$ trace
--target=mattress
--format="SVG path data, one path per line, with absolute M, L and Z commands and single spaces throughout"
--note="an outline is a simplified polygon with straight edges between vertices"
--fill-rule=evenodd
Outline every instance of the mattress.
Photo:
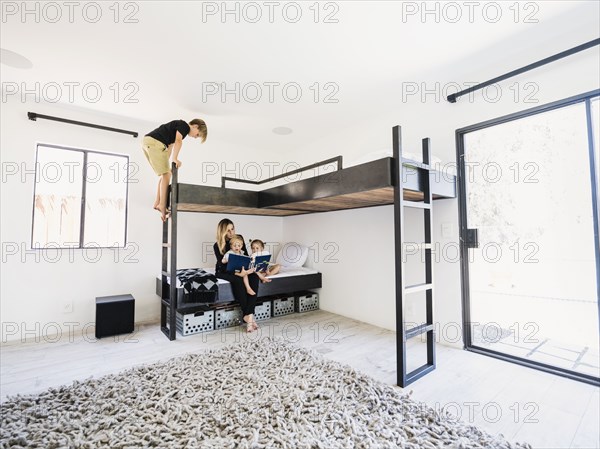
M 285 294 L 292 294 L 309 290 L 321 288 L 322 284 L 322 274 L 316 270 L 304 267 L 294 268 L 282 267 L 281 273 L 268 277 L 273 281 L 268 283 L 260 283 L 258 290 L 257 297 L 260 298 Z M 219 285 L 218 297 L 215 303 L 223 303 L 235 301 L 229 281 L 218 279 L 218 287 Z M 194 306 L 194 304 L 187 303 L 180 281 L 177 279 L 177 308 L 180 310 Z M 160 277 L 156 278 L 156 293 L 160 298 L 162 287 L 162 282 Z M 210 273 L 214 273 L 214 268 L 205 268 L 204 270 Z M 167 276 L 167 282 L 171 281 Z
M 279 274 L 269 276 L 269 279 L 275 279 L 293 276 L 300 276 L 304 275 L 315 274 L 319 271 L 310 268 L 304 267 L 281 267 Z M 204 270 L 212 274 L 215 272 L 214 268 L 204 268 Z M 219 284 L 225 283 L 228 284 L 230 282 L 219 278 Z
M 269 276 L 269 279 L 275 279 L 296 276 L 315 274 L 319 273 L 318 271 L 311 268 L 303 267 L 282 267 L 278 274 Z M 218 286 L 230 284 L 230 282 L 223 279 L 218 278 Z M 210 268 L 201 268 L 208 273 L 212 274 L 216 273 L 214 267 Z M 177 288 L 182 288 L 182 285 L 179 279 L 177 279 Z M 167 282 L 171 283 L 170 282 L 170 276 L 167 276 Z

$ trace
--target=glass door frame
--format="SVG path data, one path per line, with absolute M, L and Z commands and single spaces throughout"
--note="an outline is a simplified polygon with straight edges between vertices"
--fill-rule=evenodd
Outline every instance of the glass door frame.
M 507 115 L 458 129 L 455 131 L 457 154 L 457 184 L 459 215 L 459 236 L 463 330 L 463 341 L 464 349 L 473 352 L 503 360 L 598 386 L 600 386 L 600 378 L 585 374 L 503 353 L 474 345 L 472 340 L 470 291 L 469 276 L 469 243 L 467 215 L 466 176 L 464 160 L 465 147 L 464 138 L 465 134 L 504 123 L 579 103 L 585 103 L 587 134 L 593 215 L 593 228 L 595 245 L 596 277 L 596 287 L 598 306 L 598 319 L 600 324 L 600 241 L 598 197 L 598 181 L 596 171 L 596 166 L 600 161 L 595 160 L 595 153 L 600 155 L 600 148 L 594 151 L 594 143 L 591 100 L 600 95 L 599 89 L 561 100 Z

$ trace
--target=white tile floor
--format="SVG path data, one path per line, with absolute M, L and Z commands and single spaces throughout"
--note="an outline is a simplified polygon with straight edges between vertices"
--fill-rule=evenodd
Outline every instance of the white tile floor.
M 326 357 L 349 365 L 383 382 L 396 384 L 395 336 L 393 332 L 323 311 L 295 314 L 261 322 L 261 333 L 246 335 L 240 327 L 185 337 L 169 342 L 159 329 L 158 324 L 140 325 L 133 335 L 94 340 L 92 327 L 85 339 L 80 333 L 71 339 L 67 334 L 53 343 L 21 343 L 7 344 L 0 347 L 0 394 L 3 400 L 9 395 L 39 392 L 49 387 L 116 372 L 135 365 L 150 363 L 182 354 L 220 347 L 242 339 L 259 338 L 268 335 L 282 337 L 298 345 L 314 349 Z M 493 434 L 501 433 L 510 441 L 526 441 L 536 448 L 600 448 L 600 390 L 592 386 L 458 349 L 437 345 L 437 369 L 408 387 L 414 399 L 422 401 L 438 410 L 447 410 Z M 413 347 L 408 354 L 409 360 L 418 348 Z

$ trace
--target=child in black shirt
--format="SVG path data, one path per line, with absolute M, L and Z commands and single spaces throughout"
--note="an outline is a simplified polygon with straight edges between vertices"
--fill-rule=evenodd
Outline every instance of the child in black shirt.
M 201 137 L 203 144 L 207 137 L 207 127 L 205 122 L 200 119 L 195 119 L 187 123 L 182 120 L 175 120 L 160 126 L 146 135 L 143 140 L 142 147 L 146 157 L 156 174 L 160 177 L 155 201 L 154 208 L 160 212 L 162 220 L 166 221 L 168 213 L 166 208 L 168 187 L 170 182 L 171 170 L 169 160 L 173 153 L 173 161 L 178 169 L 182 165 L 178 158 L 183 139 L 188 135 L 194 138 Z

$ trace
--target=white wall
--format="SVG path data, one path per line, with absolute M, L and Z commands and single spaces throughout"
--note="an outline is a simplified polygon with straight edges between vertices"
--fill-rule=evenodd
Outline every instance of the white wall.
M 389 93 L 398 97 L 398 108 L 376 117 L 366 117 L 360 129 L 344 129 L 332 134 L 327 138 L 306 146 L 299 155 L 302 164 L 342 154 L 347 165 L 383 148 L 391 149 L 391 127 L 397 124 L 402 126 L 404 151 L 420 152 L 421 138 L 430 136 L 432 143 L 432 154 L 446 163 L 456 161 L 455 130 L 472 124 L 593 90 L 598 89 L 600 77 L 598 47 L 512 79 L 500 84 L 502 96 L 499 101 L 492 101 L 496 95 L 494 90 L 488 91 L 485 99 L 480 92 L 471 98 L 464 97 L 454 104 L 447 103 L 442 95 L 435 96 L 435 73 L 430 80 L 423 80 L 425 87 L 434 91 L 427 96 L 411 95 L 402 103 L 402 91 L 397 88 Z M 323 272 L 323 286 L 320 297 L 320 305 L 322 309 L 395 331 L 395 316 L 393 206 L 385 206 L 357 210 L 333 212 L 285 218 L 283 225 L 283 238 L 314 246 L 317 241 L 322 255 L 324 244 L 335 245 L 339 250 L 336 262 L 328 263 L 322 259 L 309 258 L 311 265 Z M 445 250 L 434 267 L 435 297 L 434 318 L 447 338 L 442 331 L 441 342 L 461 346 L 463 341 L 455 341 L 454 323 L 462 326 L 459 260 L 455 251 L 458 247 L 458 201 L 454 200 L 436 200 L 433 210 L 434 243 Z M 408 279 L 414 279 L 420 267 L 418 258 L 410 258 L 406 267 Z M 412 232 L 420 225 L 414 215 L 407 218 L 405 229 Z M 441 223 L 450 223 L 452 227 L 451 237 L 441 238 Z M 528 99 L 535 102 L 524 102 L 525 96 L 535 91 L 528 83 L 533 83 L 536 93 Z M 441 74 L 437 80 L 442 87 L 453 80 L 445 80 Z M 500 71 L 491 69 L 491 76 L 501 75 Z
M 3 325 L 3 341 L 21 339 L 26 332 L 49 334 L 57 331 L 48 323 L 57 323 L 65 330 L 64 323 L 77 322 L 81 326 L 94 321 L 94 297 L 131 292 L 136 299 L 136 322 L 156 320 L 160 306 L 154 292 L 154 279 L 160 269 L 161 221 L 151 207 L 155 192 L 156 178 L 142 155 L 139 138 L 42 120 L 30 122 L 25 115 L 28 110 L 139 131 L 142 135 L 159 124 L 118 118 L 55 105 L 25 104 L 10 100 L 2 103 L 1 126 L 1 155 L 4 170 L 6 163 L 24 164 L 29 171 L 33 169 L 36 141 L 129 154 L 131 162 L 139 165 L 138 182 L 130 185 L 128 227 L 130 249 L 116 253 L 108 249 L 96 263 L 86 262 L 81 251 L 75 251 L 71 262 L 67 253 L 43 255 L 38 262 L 32 252 L 3 256 L 0 311 Z M 389 96 L 398 98 L 398 106 L 377 116 L 365 116 L 359 128 L 338 129 L 326 138 L 311 143 L 295 154 L 261 151 L 224 143 L 210 134 L 206 145 L 185 141 L 180 158 L 183 162 L 180 182 L 218 184 L 224 167 L 230 176 L 245 174 L 235 168 L 251 162 L 263 166 L 264 162 L 294 162 L 303 166 L 341 153 L 347 164 L 371 152 L 391 147 L 391 128 L 398 123 L 403 127 L 404 151 L 419 151 L 421 137 L 431 137 L 433 153 L 445 162 L 455 162 L 455 130 L 461 127 L 598 88 L 598 52 L 596 48 L 525 74 L 501 84 L 502 98 L 500 102 L 487 101 L 478 93 L 455 104 L 448 104 L 440 93 L 428 96 L 414 95 L 403 98 L 403 82 L 420 83 L 429 88 L 451 82 L 481 81 L 531 61 L 517 62 L 498 58 L 482 69 L 481 61 L 463 62 L 463 79 L 445 79 L 443 69 L 426 79 L 400 80 L 389 88 Z M 391 206 L 283 218 L 231 216 L 244 237 L 260 237 L 270 241 L 297 241 L 313 247 L 309 264 L 323 272 L 322 309 L 394 330 L 393 223 Z M 2 181 L 2 242 L 29 246 L 33 189 L 33 176 L 29 174 L 22 183 L 20 174 Z M 181 214 L 180 267 L 214 264 L 210 255 L 205 248 L 213 242 L 216 223 L 224 216 L 217 214 Z M 435 265 L 435 316 L 442 326 L 450 322 L 461 323 L 459 264 L 452 261 L 441 261 Z M 434 210 L 434 242 L 441 244 L 458 244 L 458 216 L 456 200 L 437 201 Z M 535 83 L 537 103 L 524 103 L 526 82 Z M 441 223 L 452 223 L 451 237 L 443 239 L 440 233 Z M 73 302 L 73 313 L 62 313 L 65 302 Z M 516 81 L 519 98 L 515 102 L 513 86 Z M 215 164 L 219 173 L 207 176 L 208 169 L 214 172 Z M 413 265 L 410 272 L 414 274 L 419 266 Z M 540 57 L 547 54 L 540 48 Z
M 159 301 L 154 291 L 156 275 L 160 275 L 162 223 L 157 212 L 152 209 L 157 180 L 141 151 L 141 136 L 159 125 L 93 113 L 63 106 L 9 101 L 2 104 L 1 123 L 1 151 L 3 174 L 1 197 L 2 208 L 1 231 L 3 251 L 0 311 L 2 323 L 2 342 L 37 337 L 48 340 L 60 337 L 67 338 L 70 332 L 81 333 L 86 325 L 95 321 L 95 297 L 131 293 L 136 299 L 135 322 L 155 321 L 159 316 Z M 117 250 L 105 249 L 100 252 L 75 250 L 31 251 L 30 247 L 36 141 L 129 155 L 131 165 L 140 167 L 129 185 L 128 210 L 128 248 Z M 180 217 L 178 267 L 215 266 L 212 245 L 215 240 L 216 225 L 223 215 L 211 214 L 181 213 Z M 192 139 L 185 139 L 180 158 L 183 163 L 179 181 L 191 183 L 202 183 L 204 162 L 234 170 L 236 161 L 247 161 L 259 157 L 255 151 L 222 143 L 213 137 L 203 145 Z M 250 217 L 229 215 L 245 238 L 256 237 L 277 241 L 281 239 L 281 217 Z M 124 135 L 40 119 L 34 122 L 27 119 L 28 111 L 137 131 L 141 134 L 137 139 Z M 219 185 L 220 173 L 204 177 L 207 184 Z M 72 302 L 73 311 L 65 314 L 62 306 Z M 6 249 L 13 253 L 14 243 L 19 249 L 18 254 L 6 254 Z M 8 175 L 16 163 L 20 173 Z M 87 327 L 86 334 L 93 338 L 93 327 Z

